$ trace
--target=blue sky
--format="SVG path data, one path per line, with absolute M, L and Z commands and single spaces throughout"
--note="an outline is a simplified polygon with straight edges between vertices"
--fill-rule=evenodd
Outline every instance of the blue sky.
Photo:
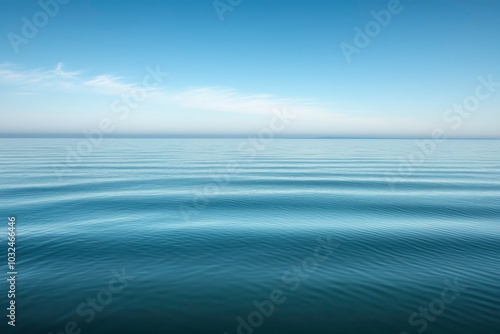
M 329 1 L 223 0 L 215 3 L 211 0 L 156 1 L 54 0 L 33 1 L 19 0 L 2 0 L 0 18 L 0 134 L 80 133 L 98 128 L 103 119 L 113 122 L 113 134 L 252 134 L 266 126 L 278 109 L 296 116 L 281 134 L 321 136 L 430 136 L 435 128 L 442 128 L 449 136 L 500 137 L 500 86 L 482 87 L 484 81 L 500 82 L 500 1 L 403 0 L 399 2 L 350 0 Z M 370 24 L 379 29 L 372 32 L 367 45 L 356 44 L 356 26 L 365 33 Z M 473 101 L 478 89 L 486 94 L 464 114 L 453 111 L 454 106 Z M 143 79 L 152 72 L 168 73 L 144 91 Z M 373 13 L 389 13 L 390 21 L 383 25 L 374 18 Z M 349 44 L 358 51 L 346 57 L 340 46 Z M 126 95 L 141 93 L 141 97 L 126 105 Z M 27 21 L 38 30 L 34 33 L 25 27 Z

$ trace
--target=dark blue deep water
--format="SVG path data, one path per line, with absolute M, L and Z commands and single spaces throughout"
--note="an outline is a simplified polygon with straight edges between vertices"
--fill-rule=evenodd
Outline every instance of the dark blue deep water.
M 450 140 L 437 143 L 396 140 L 284 139 L 252 143 L 244 139 L 109 139 L 91 144 L 81 139 L 0 139 L 1 290 L 1 333 L 140 333 L 221 333 L 329 333 L 411 333 L 500 333 L 500 141 L 476 140 Z M 7 326 L 7 217 L 17 217 L 17 242 L 16 329 Z

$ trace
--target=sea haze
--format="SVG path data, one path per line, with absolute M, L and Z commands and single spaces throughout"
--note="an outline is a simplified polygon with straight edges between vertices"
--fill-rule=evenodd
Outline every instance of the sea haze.
M 0 207 L 6 232 L 9 215 L 17 218 L 17 333 L 62 333 L 69 322 L 83 333 L 248 333 L 436 333 L 491 334 L 500 331 L 500 140 L 451 140 L 435 143 L 406 140 L 332 139 L 281 139 L 253 142 L 243 138 L 221 139 L 109 139 L 93 144 L 79 138 L 0 138 Z M 2 248 L 7 249 L 6 233 L 2 233 Z

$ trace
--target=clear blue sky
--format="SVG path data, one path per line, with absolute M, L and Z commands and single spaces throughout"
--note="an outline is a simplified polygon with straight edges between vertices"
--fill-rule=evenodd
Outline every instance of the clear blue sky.
M 380 26 L 367 46 L 357 47 L 355 27 L 363 29 L 374 20 L 371 11 L 389 10 L 389 1 L 335 0 L 242 0 L 220 0 L 219 4 L 231 5 L 232 9 L 219 14 L 212 0 L 144 1 L 71 0 L 66 4 L 60 4 L 57 13 L 44 24 L 42 15 L 38 16 L 40 26 L 34 36 L 23 36 L 24 16 L 31 23 L 41 7 L 37 1 L 1 0 L 0 17 L 0 133 L 80 133 L 97 128 L 103 119 L 111 120 L 114 134 L 244 134 L 257 132 L 268 125 L 274 110 L 286 110 L 296 116 L 282 134 L 360 136 L 429 136 L 435 128 L 442 128 L 451 136 L 475 136 L 500 137 L 500 85 L 484 96 L 465 116 L 449 109 L 475 95 L 477 89 L 486 92 L 478 77 L 500 83 L 500 1 L 402 0 L 386 26 Z M 123 95 L 140 89 L 148 68 L 168 72 L 157 87 L 148 90 L 144 99 L 125 106 Z M 348 57 L 342 52 L 342 42 L 357 48 L 358 52 Z

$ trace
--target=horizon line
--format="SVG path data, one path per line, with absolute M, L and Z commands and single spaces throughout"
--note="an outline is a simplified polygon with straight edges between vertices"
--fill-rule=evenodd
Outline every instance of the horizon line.
M 225 135 L 221 134 L 108 134 L 101 137 L 104 138 L 116 138 L 114 139 L 125 138 L 166 139 L 170 138 L 177 139 L 225 139 L 240 138 L 259 137 L 254 134 L 229 134 Z M 291 134 L 289 135 L 277 135 L 271 138 L 263 138 L 264 140 L 275 139 L 435 139 L 431 136 L 394 136 L 356 135 L 349 136 L 341 135 L 309 135 Z M 44 134 L 36 133 L 30 134 L 0 133 L 0 138 L 76 138 L 90 138 L 83 134 L 59 133 Z M 452 137 L 438 138 L 435 140 L 500 140 L 500 136 L 493 137 L 491 136 L 450 136 Z

